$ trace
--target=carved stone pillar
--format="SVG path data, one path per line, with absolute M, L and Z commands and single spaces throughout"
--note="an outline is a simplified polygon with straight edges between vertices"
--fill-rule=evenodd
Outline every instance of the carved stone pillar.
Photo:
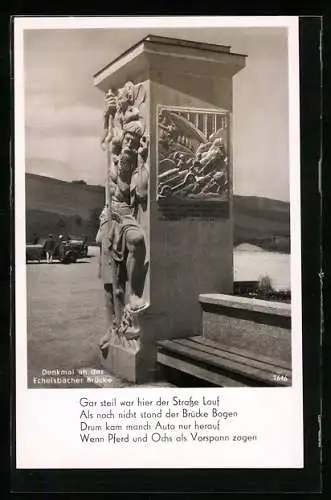
M 137 270 L 143 286 L 136 305 L 134 300 L 130 309 L 130 286 L 128 274 L 124 277 L 125 289 L 117 320 L 124 316 L 124 328 L 119 321 L 108 342 L 102 363 L 111 372 L 132 382 L 139 383 L 152 379 L 155 368 L 156 341 L 163 339 L 201 334 L 201 315 L 198 297 L 201 293 L 231 293 L 233 284 L 233 245 L 231 148 L 232 76 L 245 66 L 245 56 L 231 53 L 229 47 L 153 36 L 149 36 L 93 76 L 95 86 L 105 93 L 108 106 L 105 115 L 105 147 L 108 153 L 111 200 L 122 199 L 116 186 L 126 187 L 120 179 L 119 166 L 123 162 L 122 177 L 130 187 L 131 212 L 138 223 L 137 235 L 142 234 L 144 239 L 144 258 Z M 120 144 L 129 125 L 133 130 L 136 123 L 140 141 L 132 176 L 126 177 Z M 123 252 L 120 258 L 127 259 L 129 254 L 125 246 L 130 224 L 128 220 L 109 224 L 109 240 L 114 243 L 114 232 L 122 231 L 122 239 L 117 249 L 123 244 Z M 111 201 L 109 218 L 117 218 L 110 212 L 118 206 Z

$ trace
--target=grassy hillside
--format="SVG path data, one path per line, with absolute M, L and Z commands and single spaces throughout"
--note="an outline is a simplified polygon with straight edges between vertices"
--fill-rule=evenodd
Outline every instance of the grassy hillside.
M 78 181 L 68 182 L 48 177 L 31 174 L 26 174 L 26 206 L 28 210 L 38 210 L 56 213 L 62 216 L 73 216 L 78 215 L 84 219 L 88 219 L 90 215 L 90 209 L 103 207 L 104 201 L 104 188 L 100 186 L 87 185 L 84 181 Z
M 34 233 L 40 236 L 51 232 L 57 234 L 66 232 L 81 235 L 85 234 L 91 242 L 94 241 L 98 225 L 98 216 L 104 204 L 104 190 L 102 186 L 94 186 L 88 185 L 82 181 L 68 182 L 33 174 L 26 174 L 26 199 L 27 215 L 26 219 L 27 233 L 27 240 L 32 241 Z M 290 231 L 289 204 L 281 201 L 258 197 L 234 196 L 234 244 L 251 243 L 266 249 L 285 252 L 289 252 L 289 235 Z
M 33 241 L 34 235 L 41 236 L 50 233 L 58 234 L 65 233 L 80 235 L 86 235 L 91 243 L 95 239 L 96 233 L 98 226 L 98 217 L 104 204 L 104 188 L 100 186 L 94 186 L 88 185 L 82 181 L 67 182 L 51 178 L 28 173 L 26 176 L 26 223 L 27 241 Z
M 234 244 L 236 246 L 242 243 L 250 243 L 255 244 L 267 250 L 281 251 L 286 253 L 290 251 L 290 210 L 289 203 L 286 202 L 259 197 L 234 196 Z

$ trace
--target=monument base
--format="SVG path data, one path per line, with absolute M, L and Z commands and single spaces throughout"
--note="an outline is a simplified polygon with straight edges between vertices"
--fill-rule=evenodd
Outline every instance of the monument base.
M 153 381 L 155 377 L 155 347 L 150 344 L 143 344 L 140 339 L 128 339 L 124 337 L 113 336 L 109 341 L 106 348 L 102 350 L 100 355 L 102 367 L 110 373 L 117 377 L 134 384 L 141 384 Z

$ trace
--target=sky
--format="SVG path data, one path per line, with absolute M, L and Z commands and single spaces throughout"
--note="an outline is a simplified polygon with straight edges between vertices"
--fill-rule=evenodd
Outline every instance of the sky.
M 247 54 L 246 67 L 233 77 L 233 131 L 232 136 L 233 152 L 234 194 L 253 195 L 289 201 L 288 76 L 287 35 L 284 28 L 202 28 L 112 29 L 51 29 L 25 30 L 24 37 L 25 112 L 26 140 L 26 171 L 65 180 L 84 180 L 90 184 L 104 184 L 106 158 L 100 146 L 103 124 L 103 93 L 93 86 L 93 75 L 148 34 L 152 34 L 231 46 L 231 52 Z

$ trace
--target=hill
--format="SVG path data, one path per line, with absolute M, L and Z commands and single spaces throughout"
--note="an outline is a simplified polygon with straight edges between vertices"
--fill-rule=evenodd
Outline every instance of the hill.
M 244 243 L 249 243 L 254 244 L 268 250 L 272 250 L 286 253 L 290 253 L 290 205 L 286 202 L 261 197 L 247 196 L 240 196 L 236 195 L 234 198 L 234 246 Z
M 104 187 L 89 185 L 82 181 L 68 182 L 34 174 L 26 173 L 26 219 L 27 241 L 32 241 L 34 234 L 43 235 L 51 232 L 56 234 L 61 233 L 86 234 L 90 242 L 94 241 L 98 225 L 98 216 L 104 204 Z M 290 220 L 289 215 L 289 203 L 260 197 L 242 196 L 234 195 L 234 244 L 249 243 L 257 245 L 265 249 L 285 252 L 289 251 Z
M 89 185 L 82 181 L 67 182 L 53 178 L 26 173 L 26 225 L 27 241 L 32 241 L 35 234 L 39 236 L 49 233 L 65 233 L 81 235 L 86 235 L 89 241 L 94 241 L 98 225 L 98 217 L 104 204 L 104 188 L 101 186 L 95 186 Z

